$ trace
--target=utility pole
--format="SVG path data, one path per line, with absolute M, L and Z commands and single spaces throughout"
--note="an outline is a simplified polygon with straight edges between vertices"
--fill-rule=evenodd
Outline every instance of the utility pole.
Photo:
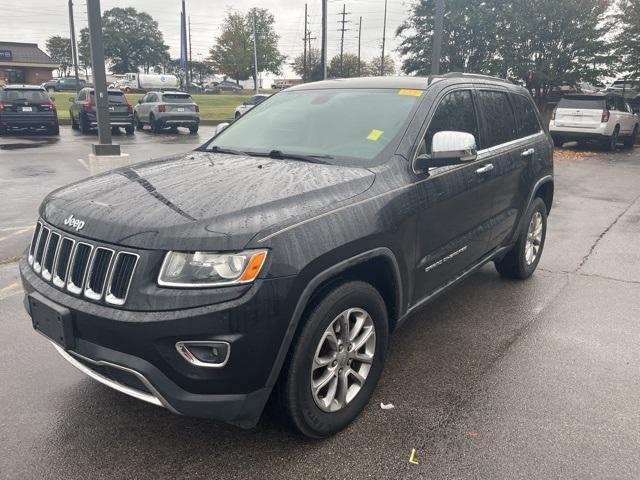
M 325 79 L 327 78 L 327 28 L 328 0 L 322 0 L 322 15 L 321 56 L 321 62 L 322 78 Z
M 181 55 L 184 59 L 185 80 L 186 86 L 188 92 L 190 87 L 189 68 L 189 61 L 188 50 L 187 37 L 186 18 L 187 20 L 186 11 L 185 0 L 182 0 L 181 27 Z
M 68 1 L 70 34 L 70 38 L 72 57 L 76 82 L 76 92 L 80 90 L 79 83 L 78 62 L 77 47 L 75 35 L 75 31 L 73 9 L 73 0 Z
M 358 66 L 357 73 L 358 71 L 358 76 L 361 76 L 361 36 L 362 20 L 362 16 L 359 17 L 358 39 Z
M 104 50 L 103 44 L 100 0 L 87 0 L 88 26 L 89 30 L 93 77 L 97 116 L 99 144 L 92 144 L 93 154 L 97 156 L 102 155 L 120 155 L 120 145 L 113 145 L 111 136 L 109 108 L 105 69 Z
M 303 82 L 306 82 L 308 77 L 307 72 L 307 38 L 308 34 L 307 32 L 308 18 L 307 9 L 307 5 L 305 2 L 305 10 L 304 17 L 305 15 L 304 27 L 303 50 Z
M 380 76 L 384 76 L 385 49 L 386 33 L 387 10 L 387 0 L 385 0 L 384 12 L 383 31 L 382 46 L 380 72 Z
M 341 28 L 338 30 L 341 32 L 340 55 L 340 76 L 343 77 L 343 63 L 344 41 L 344 34 L 348 29 L 345 28 L 345 26 L 349 21 L 345 19 L 347 14 L 351 14 L 346 12 L 346 6 L 347 5 L 343 4 L 342 19 L 337 23 L 341 23 Z
M 259 93 L 258 80 L 258 76 L 257 53 L 257 44 L 256 21 L 256 12 L 254 8 L 253 17 L 253 26 L 254 60 L 254 81 L 255 93 L 257 94 Z
M 441 52 L 441 48 L 443 29 L 444 5 L 444 0 L 435 0 L 435 7 L 434 30 L 432 42 L 431 75 L 438 75 L 439 71 Z
M 191 37 L 191 30 L 190 15 L 188 18 L 188 46 L 189 50 L 188 55 L 188 59 L 189 77 L 191 82 L 193 82 L 192 56 Z

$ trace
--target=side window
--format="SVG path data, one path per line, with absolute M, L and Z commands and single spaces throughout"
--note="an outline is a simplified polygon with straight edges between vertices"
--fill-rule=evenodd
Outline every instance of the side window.
M 85 96 L 86 92 L 87 91 L 83 90 L 79 92 L 77 99 L 77 101 L 83 101 L 85 100 Z
M 508 142 L 517 138 L 515 116 L 507 95 L 505 92 L 482 90 L 477 92 L 477 97 L 483 113 L 484 122 L 485 126 L 486 138 L 481 147 L 488 148 Z
M 140 103 L 144 103 L 148 102 L 149 94 L 147 94 L 143 96 Z
M 541 127 L 539 123 L 538 118 L 535 111 L 535 107 L 530 99 L 522 95 L 515 94 L 511 96 L 513 100 L 519 127 L 519 137 L 523 137 L 537 133 L 541 131 Z
M 614 111 L 618 110 L 617 109 L 615 99 L 616 98 L 612 96 L 608 96 L 606 99 L 606 104 L 607 110 Z
M 616 96 L 615 98 L 616 110 L 622 112 L 626 111 L 623 97 L 619 96 Z
M 419 154 L 431 152 L 431 145 L 434 134 L 440 131 L 456 131 L 465 132 L 473 134 L 478 143 L 478 129 L 472 95 L 470 90 L 460 90 L 449 93 L 445 96 L 438 105 L 435 113 L 430 123 L 424 139 L 420 146 Z

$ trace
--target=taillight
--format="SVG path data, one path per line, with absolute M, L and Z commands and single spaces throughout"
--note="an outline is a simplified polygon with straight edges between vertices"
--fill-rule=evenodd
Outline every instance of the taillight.
M 555 121 L 557 108 L 558 107 L 554 108 L 552 113 L 551 120 Z
M 610 116 L 610 112 L 606 109 L 604 109 L 602 114 L 601 121 L 603 123 L 605 123 L 609 121 Z
M 195 112 L 199 112 L 200 110 L 198 105 L 196 103 L 195 108 Z
M 50 102 L 49 105 L 49 109 L 52 111 L 56 111 L 56 104 L 54 102 Z
M 13 107 L 13 104 L 9 103 L 4 103 L 0 102 L 0 111 L 4 110 L 5 108 L 9 108 Z
M 158 111 L 162 113 L 166 112 L 166 106 L 164 104 L 160 104 L 158 107 Z
M 90 100 L 88 100 L 83 103 L 83 110 L 86 112 L 90 112 L 92 108 L 92 104 Z
M 129 103 L 127 103 L 127 105 L 128 113 L 132 113 L 133 111 L 133 106 Z

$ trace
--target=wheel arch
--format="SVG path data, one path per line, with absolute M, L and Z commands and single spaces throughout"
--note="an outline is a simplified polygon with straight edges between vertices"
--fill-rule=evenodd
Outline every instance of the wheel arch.
M 351 280 L 362 280 L 372 284 L 380 293 L 388 310 L 389 331 L 392 332 L 402 314 L 402 281 L 400 271 L 396 257 L 388 247 L 380 247 L 359 254 L 344 260 L 315 275 L 307 284 L 299 297 L 267 382 L 267 387 L 273 387 L 278 379 L 287 354 L 290 350 L 293 339 L 299 328 L 304 314 L 317 298 L 339 283 Z

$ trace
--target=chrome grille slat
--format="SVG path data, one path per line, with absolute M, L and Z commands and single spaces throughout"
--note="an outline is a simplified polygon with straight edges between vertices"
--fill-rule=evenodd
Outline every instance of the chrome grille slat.
M 126 251 L 120 251 L 82 239 L 74 239 L 71 234 L 48 226 L 44 221 L 38 219 L 28 251 L 28 262 L 36 273 L 56 287 L 76 295 L 81 295 L 93 301 L 101 301 L 118 306 L 125 304 L 139 258 L 138 254 Z

